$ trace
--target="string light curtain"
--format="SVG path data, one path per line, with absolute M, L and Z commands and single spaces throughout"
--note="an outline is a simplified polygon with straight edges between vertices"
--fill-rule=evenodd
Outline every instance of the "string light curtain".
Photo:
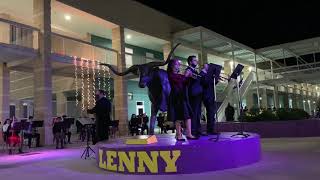
M 78 97 L 80 94 L 79 90 L 81 87 L 81 111 L 84 112 L 86 108 L 90 109 L 89 108 L 96 103 L 95 96 L 96 86 L 97 84 L 97 88 L 105 90 L 108 93 L 107 98 L 111 99 L 111 76 L 110 69 L 105 66 L 101 66 L 99 61 L 93 61 L 88 59 L 75 57 L 74 55 L 73 59 L 74 63 L 75 88 L 75 92 L 76 104 L 77 107 L 80 103 Z M 90 76 L 90 72 L 92 73 L 91 78 Z M 91 83 L 90 81 L 92 81 L 92 85 Z

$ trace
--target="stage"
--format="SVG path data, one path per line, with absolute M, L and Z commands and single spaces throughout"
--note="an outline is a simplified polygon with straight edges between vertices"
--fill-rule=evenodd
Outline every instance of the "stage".
M 125 144 L 126 139 L 119 139 L 106 144 L 101 143 L 96 146 L 96 158 L 98 167 L 105 170 L 115 172 L 129 174 L 188 174 L 197 173 L 220 170 L 239 167 L 251 164 L 259 161 L 261 157 L 260 139 L 259 135 L 251 133 L 248 138 L 236 137 L 232 137 L 230 136 L 236 133 L 229 132 L 225 132 L 220 135 L 220 139 L 216 142 L 213 138 L 217 136 L 203 136 L 198 140 L 191 140 L 183 142 L 177 142 L 174 137 L 174 135 L 157 135 L 157 143 L 146 145 L 129 145 Z

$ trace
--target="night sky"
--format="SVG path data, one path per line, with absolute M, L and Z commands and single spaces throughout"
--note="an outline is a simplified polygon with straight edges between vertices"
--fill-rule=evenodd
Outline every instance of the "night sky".
M 313 2 L 307 0 L 296 2 L 291 0 L 284 4 L 281 0 L 276 1 L 246 0 L 207 0 L 187 1 L 175 0 L 135 0 L 171 16 L 177 18 L 194 26 L 203 26 L 225 36 L 256 49 L 259 48 L 320 36 L 320 7 L 319 3 Z

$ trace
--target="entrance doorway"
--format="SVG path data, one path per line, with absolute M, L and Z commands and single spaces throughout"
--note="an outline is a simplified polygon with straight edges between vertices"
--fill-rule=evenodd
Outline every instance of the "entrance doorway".
M 144 101 L 137 101 L 136 104 L 136 114 L 139 115 L 145 113 Z

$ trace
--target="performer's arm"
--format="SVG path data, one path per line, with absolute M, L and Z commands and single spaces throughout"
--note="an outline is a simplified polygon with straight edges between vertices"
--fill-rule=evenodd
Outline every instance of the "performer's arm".
M 111 121 L 111 115 L 110 117 L 111 113 L 110 115 L 112 106 L 110 101 L 108 99 L 107 101 L 107 110 L 108 114 L 107 112 L 108 116 L 108 120 Z
M 110 114 L 111 110 L 111 103 L 108 99 L 108 105 L 107 110 Z
M 210 79 L 207 74 L 203 71 L 201 71 L 200 74 L 201 77 L 200 82 L 202 86 L 207 87 L 210 82 Z
M 95 107 L 91 108 L 93 109 L 89 109 L 88 108 L 87 113 L 91 114 L 95 114 L 96 112 L 97 107 L 96 109 L 97 104 L 96 106 L 95 104 Z
M 187 69 L 186 68 L 185 75 L 187 77 L 192 77 L 192 73 L 191 70 Z

